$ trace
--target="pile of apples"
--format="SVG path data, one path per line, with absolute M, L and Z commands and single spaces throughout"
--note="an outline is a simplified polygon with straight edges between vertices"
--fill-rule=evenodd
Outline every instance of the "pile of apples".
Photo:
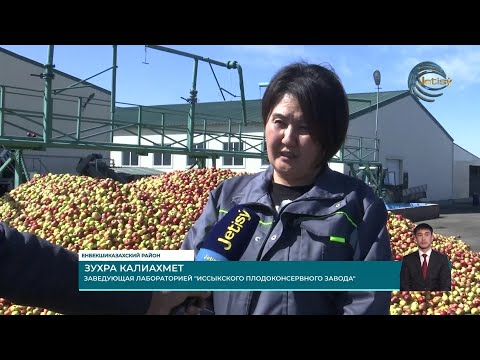
M 159 176 L 146 177 L 131 183 L 122 184 L 111 179 L 102 179 L 64 174 L 37 175 L 30 181 L 4 195 L 0 200 L 0 219 L 20 231 L 31 232 L 51 242 L 73 251 L 98 249 L 103 250 L 173 250 L 179 248 L 187 232 L 200 215 L 208 199 L 209 192 L 225 179 L 237 176 L 242 173 L 224 169 L 209 168 L 170 172 Z M 0 315 L 21 314 L 52 314 L 48 310 L 32 308 L 13 304 L 6 299 L 0 299 Z
M 220 169 L 198 169 L 200 170 L 179 171 L 141 179 L 135 182 L 122 184 L 111 179 L 101 179 L 63 174 L 51 174 L 43 176 L 35 176 L 32 180 L 5 194 L 0 203 L 0 219 L 20 231 L 31 232 L 54 243 L 74 251 L 98 249 L 125 250 L 138 249 L 159 250 L 178 249 L 187 231 L 199 216 L 206 203 L 210 191 L 225 179 L 239 174 L 232 171 Z
M 0 219 L 20 231 L 30 232 L 72 251 L 100 249 L 123 250 L 173 250 L 179 248 L 187 232 L 200 215 L 207 201 L 210 191 L 225 179 L 244 174 L 224 169 L 210 168 L 171 172 L 158 176 L 148 177 L 123 185 L 111 179 L 101 179 L 65 174 L 36 175 L 33 179 L 4 195 L 0 200 Z M 478 314 L 480 310 L 480 255 L 469 250 L 465 243 L 455 238 L 435 234 L 434 248 L 447 254 L 453 263 L 452 292 L 392 292 L 391 314 Z M 394 260 L 401 260 L 403 256 L 417 249 L 412 232 L 415 224 L 401 216 L 389 212 L 388 226 Z M 14 304 L 0 297 L 0 315 L 48 315 L 57 314 L 50 310 Z

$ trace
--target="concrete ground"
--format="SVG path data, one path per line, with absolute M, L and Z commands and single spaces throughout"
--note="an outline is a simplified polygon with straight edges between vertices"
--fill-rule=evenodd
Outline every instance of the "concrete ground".
M 480 252 L 480 206 L 473 206 L 471 202 L 452 202 L 447 204 L 440 204 L 440 217 L 435 219 L 426 220 L 421 222 L 425 222 L 431 225 L 436 233 L 446 236 L 456 236 L 469 245 L 472 251 Z

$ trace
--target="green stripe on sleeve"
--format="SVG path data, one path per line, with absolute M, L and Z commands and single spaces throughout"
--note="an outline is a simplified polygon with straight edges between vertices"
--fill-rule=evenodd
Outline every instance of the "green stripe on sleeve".
M 345 243 L 345 238 L 341 237 L 334 236 L 330 236 L 330 241 L 335 242 L 341 243 Z

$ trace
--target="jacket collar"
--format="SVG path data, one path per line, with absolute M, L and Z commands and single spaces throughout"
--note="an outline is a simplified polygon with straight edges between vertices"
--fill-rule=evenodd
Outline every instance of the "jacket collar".
M 253 179 L 247 183 L 247 184 L 237 195 L 233 197 L 233 201 L 237 203 L 260 203 L 271 206 L 271 203 L 268 195 L 269 189 L 273 176 L 273 166 L 270 164 L 266 170 L 255 175 Z M 328 199 L 342 197 L 346 196 L 341 189 L 343 183 L 339 177 L 340 174 L 332 170 L 328 166 L 316 178 L 314 187 L 308 192 L 301 197 L 306 199 L 317 198 Z
M 336 172 L 331 169 L 327 165 L 323 171 L 317 176 L 314 187 L 304 196 L 307 198 L 330 198 L 343 197 L 345 196 L 343 187 L 344 183 L 340 178 L 340 174 Z
M 273 174 L 273 168 L 270 164 L 269 167 L 264 171 L 254 175 L 253 179 L 247 183 L 247 185 L 242 189 L 234 196 L 232 200 L 238 204 L 243 203 L 260 203 L 266 205 L 270 207 L 272 205 L 269 196 L 269 187 Z

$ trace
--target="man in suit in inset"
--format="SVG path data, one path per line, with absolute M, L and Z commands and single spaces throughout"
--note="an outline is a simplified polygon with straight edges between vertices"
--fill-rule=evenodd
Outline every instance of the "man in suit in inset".
M 448 257 L 442 253 L 432 249 L 433 234 L 433 230 L 431 226 L 425 223 L 421 223 L 414 228 L 414 236 L 419 250 L 405 256 L 402 261 L 400 276 L 400 291 L 451 291 L 451 269 Z

